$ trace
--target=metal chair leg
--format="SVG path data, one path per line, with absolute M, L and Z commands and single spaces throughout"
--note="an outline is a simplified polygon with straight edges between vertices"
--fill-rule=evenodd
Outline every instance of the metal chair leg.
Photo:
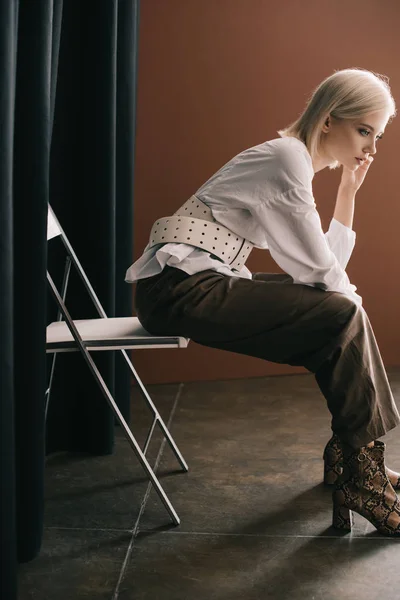
M 139 376 L 134 368 L 130 359 L 127 354 L 126 350 L 121 350 L 122 353 L 138 385 L 142 395 L 150 408 L 151 408 L 160 427 L 172 450 L 181 466 L 183 471 L 187 472 L 189 468 L 174 440 L 158 411 L 155 405 L 149 395 Z M 150 437 L 155 426 L 153 425 L 146 441 L 145 447 L 147 447 Z

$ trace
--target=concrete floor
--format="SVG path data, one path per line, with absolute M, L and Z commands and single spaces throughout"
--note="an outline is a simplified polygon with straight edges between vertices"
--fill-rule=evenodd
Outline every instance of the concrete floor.
M 154 490 L 150 489 L 132 451 L 118 428 L 115 454 L 105 457 L 63 454 L 49 456 L 46 467 L 46 500 L 44 541 L 39 557 L 19 568 L 19 600 L 103 600 L 373 600 L 400 597 L 400 540 L 383 537 L 362 517 L 355 515 L 355 527 L 351 534 L 343 535 L 331 528 L 331 490 L 322 484 L 323 467 L 322 451 L 331 434 L 329 412 L 312 374 L 238 380 L 149 386 L 149 390 L 189 465 L 189 473 L 181 473 L 170 449 L 158 434 L 154 436 L 149 452 L 149 463 L 159 461 L 158 472 L 162 484 L 181 519 L 181 526 L 174 527 Z M 144 441 L 150 418 L 135 390 L 133 394 L 131 427 L 140 441 Z M 400 470 L 400 431 L 398 427 L 381 439 L 387 443 L 386 462 L 391 468 Z M 400 368 L 389 368 L 387 374 L 400 409 Z

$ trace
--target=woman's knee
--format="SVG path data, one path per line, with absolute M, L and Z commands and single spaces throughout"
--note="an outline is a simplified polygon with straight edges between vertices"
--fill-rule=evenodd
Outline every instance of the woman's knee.
M 350 329 L 355 331 L 363 327 L 366 319 L 366 314 L 362 306 L 352 298 L 343 294 L 335 291 L 330 299 L 330 305 L 327 309 L 327 318 L 332 325 L 332 329 L 339 334 L 345 330 L 350 331 Z
M 351 297 L 346 295 L 339 292 L 334 292 L 336 302 L 342 307 L 342 309 L 348 312 L 355 312 L 362 307 L 358 301 Z

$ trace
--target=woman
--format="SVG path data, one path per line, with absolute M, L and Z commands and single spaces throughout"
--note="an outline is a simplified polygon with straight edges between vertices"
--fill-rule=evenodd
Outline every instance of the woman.
M 372 328 L 355 286 L 351 284 L 345 270 L 355 243 L 355 234 L 352 228 L 355 194 L 362 184 L 371 165 L 378 141 L 397 111 L 386 77 L 356 68 L 338 71 L 324 80 L 313 93 L 303 114 L 286 129 L 278 131 L 280 137 L 243 151 L 222 167 L 173 215 L 156 221 L 143 254 L 127 271 L 127 282 L 138 281 L 135 298 L 138 319 L 150 333 L 183 335 L 203 345 L 262 358 L 273 362 L 303 366 L 313 373 L 332 415 L 332 437 L 324 450 L 325 484 L 336 483 L 333 492 L 333 526 L 345 530 L 351 530 L 353 510 L 367 519 L 384 535 L 400 536 L 400 504 L 394 489 L 400 489 L 400 475 L 388 469 L 384 462 L 385 444 L 377 439 L 399 424 L 400 420 Z M 343 168 L 334 215 L 328 231 L 324 235 L 312 193 L 313 175 L 325 168 Z M 253 246 L 268 249 L 285 274 L 251 273 L 243 264 Z

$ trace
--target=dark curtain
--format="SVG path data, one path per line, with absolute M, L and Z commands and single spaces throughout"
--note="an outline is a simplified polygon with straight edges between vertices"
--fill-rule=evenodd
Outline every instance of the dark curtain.
M 0 173 L 0 263 L 1 475 L 1 541 L 2 561 L 1 598 L 16 599 L 17 564 L 34 558 L 40 552 L 43 524 L 43 482 L 45 454 L 57 450 L 76 450 L 104 454 L 112 453 L 114 420 L 108 407 L 79 355 L 59 355 L 56 364 L 56 372 L 46 426 L 44 420 L 44 403 L 48 372 L 45 344 L 45 325 L 54 318 L 55 310 L 46 287 L 46 265 L 59 280 L 63 266 L 60 248 L 46 242 L 47 202 L 51 203 L 103 305 L 109 316 L 128 316 L 132 310 L 131 287 L 124 282 L 125 271 L 132 261 L 133 191 L 136 85 L 139 0 L 0 0 L 0 146 L 1 150 Z M 97 363 L 126 417 L 129 413 L 129 371 L 108 353 L 100 353 Z M 77 279 L 71 278 L 67 303 L 74 318 L 97 317 Z

